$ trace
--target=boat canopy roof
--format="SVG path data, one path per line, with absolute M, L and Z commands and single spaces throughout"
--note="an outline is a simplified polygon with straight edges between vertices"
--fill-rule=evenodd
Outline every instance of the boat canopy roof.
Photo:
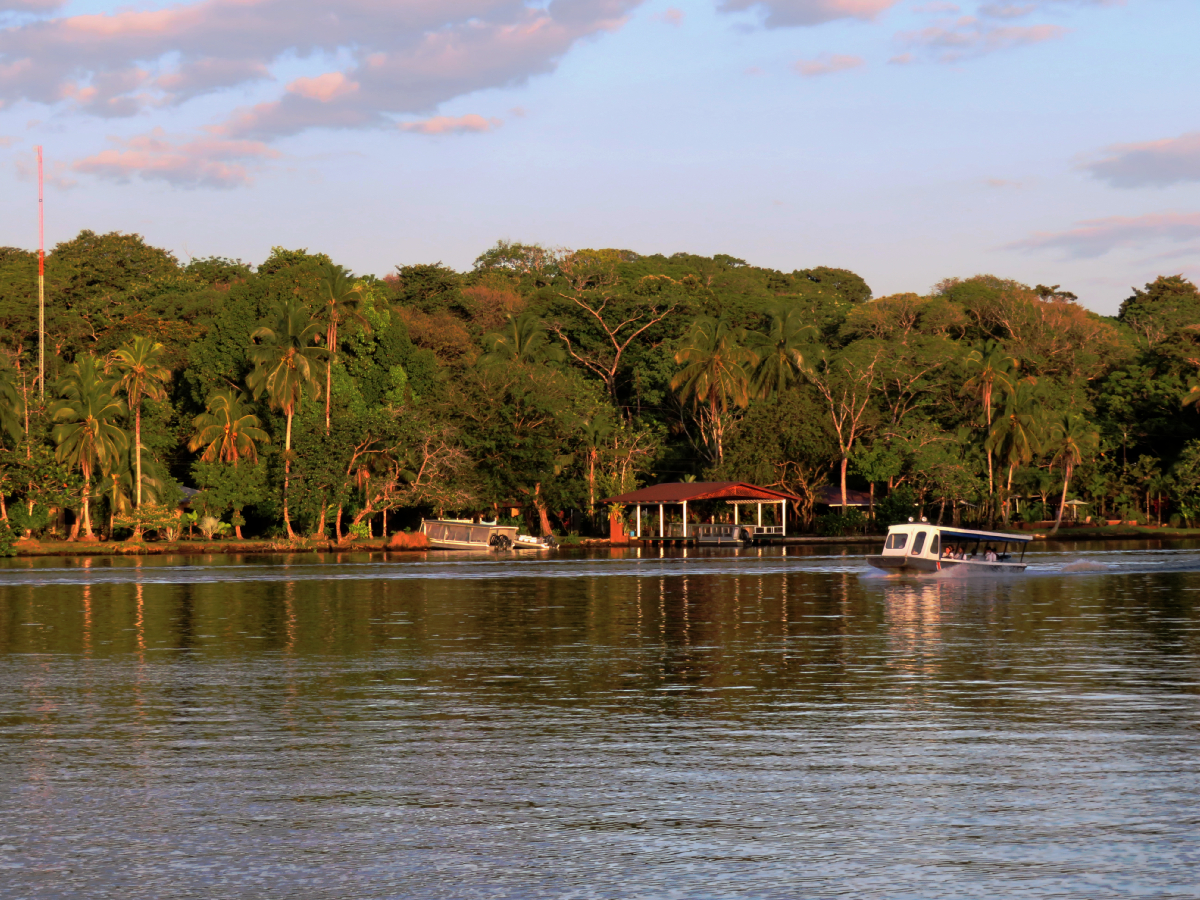
M 889 528 L 889 532 L 893 530 L 906 530 L 921 527 L 934 529 L 939 532 L 943 541 L 952 540 L 970 541 L 977 540 L 983 540 L 1012 543 L 1027 543 L 1033 540 L 1033 535 L 1023 535 L 939 526 L 924 522 L 919 523 L 914 522 L 894 525 Z

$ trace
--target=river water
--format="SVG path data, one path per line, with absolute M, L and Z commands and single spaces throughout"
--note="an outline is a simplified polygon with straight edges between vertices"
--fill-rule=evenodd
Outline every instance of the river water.
M 1025 576 L 873 577 L 858 551 L 815 547 L 660 555 L 657 550 L 509 558 L 426 554 L 10 560 L 0 563 L 0 898 L 613 898 L 1009 898 L 1200 897 L 1200 551 L 1193 546 L 1091 545 L 1037 551 Z

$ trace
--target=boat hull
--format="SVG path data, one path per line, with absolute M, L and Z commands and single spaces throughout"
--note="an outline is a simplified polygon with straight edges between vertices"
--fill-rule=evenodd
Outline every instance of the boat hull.
M 904 572 L 911 573 L 928 573 L 958 569 L 969 571 L 1016 572 L 1025 570 L 1027 564 L 1019 562 L 1011 562 L 975 560 L 958 560 L 948 559 L 934 560 L 917 557 L 897 555 L 869 555 L 867 559 L 868 564 L 875 568 L 896 573 Z

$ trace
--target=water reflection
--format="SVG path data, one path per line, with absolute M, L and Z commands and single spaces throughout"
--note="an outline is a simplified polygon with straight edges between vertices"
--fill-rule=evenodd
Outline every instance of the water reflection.
M 869 896 L 1194 896 L 1196 839 L 1200 554 L 1187 548 L 1059 549 L 1038 555 L 1030 578 L 901 579 L 866 576 L 859 556 L 815 548 L 673 556 L 650 550 L 516 561 L 355 554 L 287 560 L 17 560 L 0 568 L 0 837 L 1 895 L 254 896 Z M 1104 569 L 1064 571 L 1084 558 Z

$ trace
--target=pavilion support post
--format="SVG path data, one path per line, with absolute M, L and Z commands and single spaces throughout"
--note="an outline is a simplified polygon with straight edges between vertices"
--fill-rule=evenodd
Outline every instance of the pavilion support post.
M 640 503 L 636 505 L 636 537 L 640 540 L 642 536 L 641 532 L 642 510 L 641 504 Z
M 733 505 L 733 523 L 738 526 L 739 523 L 739 504 L 735 503 Z
M 665 538 L 664 510 L 664 506 L 661 502 L 659 505 L 659 536 L 660 540 Z
M 787 532 L 786 528 L 787 528 L 786 520 L 787 516 L 786 507 L 786 501 L 780 501 L 780 523 L 782 527 L 782 535 L 786 537 Z
M 683 538 L 686 540 L 688 536 L 688 525 L 687 502 L 686 500 L 682 502 L 683 517 Z
M 757 507 L 757 526 L 760 527 L 762 526 L 762 504 L 758 502 Z

